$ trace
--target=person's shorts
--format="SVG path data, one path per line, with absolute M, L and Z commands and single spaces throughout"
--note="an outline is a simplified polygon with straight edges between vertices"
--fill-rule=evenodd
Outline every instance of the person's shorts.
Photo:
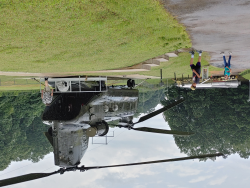
M 199 62 L 198 61 L 196 65 L 192 64 L 190 65 L 191 69 L 195 69 L 199 67 L 201 67 L 201 63 Z

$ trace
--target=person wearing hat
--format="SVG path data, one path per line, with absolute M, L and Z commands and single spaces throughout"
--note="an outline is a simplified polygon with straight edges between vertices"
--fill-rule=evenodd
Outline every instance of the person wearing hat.
M 190 66 L 192 70 L 193 74 L 192 78 L 193 84 L 191 85 L 191 89 L 194 90 L 196 89 L 196 85 L 199 83 L 201 76 L 200 78 L 201 66 L 201 61 L 202 51 L 200 50 L 195 51 L 198 52 L 199 54 L 198 62 L 197 62 L 195 66 L 193 63 L 193 61 L 195 52 L 194 50 L 193 50 L 189 52 L 191 55 Z

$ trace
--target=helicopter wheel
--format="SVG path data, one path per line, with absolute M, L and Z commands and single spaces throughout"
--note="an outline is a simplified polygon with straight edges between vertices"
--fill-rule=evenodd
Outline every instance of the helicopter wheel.
M 97 135 L 100 136 L 104 136 L 108 133 L 109 129 L 109 127 L 106 121 L 103 120 L 102 123 L 101 121 L 97 127 Z

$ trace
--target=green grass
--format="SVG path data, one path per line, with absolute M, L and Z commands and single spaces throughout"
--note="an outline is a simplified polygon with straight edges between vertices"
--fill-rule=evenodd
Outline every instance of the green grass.
M 155 76 L 160 77 L 160 69 L 162 69 L 163 78 L 173 78 L 175 72 L 177 77 L 181 77 L 183 73 L 184 78 L 185 77 L 190 76 L 191 78 L 192 72 L 190 66 L 190 54 L 186 52 L 178 53 L 178 57 L 170 58 L 168 62 L 163 62 L 159 65 L 161 66 L 152 67 L 151 71 L 137 72 L 115 73 L 104 73 L 100 75 L 125 75 L 138 74 L 150 76 Z M 203 52 L 201 63 L 202 66 L 209 66 L 209 71 L 220 71 L 224 69 L 220 68 L 219 68 L 209 65 L 210 56 L 207 52 Z M 198 60 L 198 54 L 196 54 L 194 58 L 194 62 L 195 64 Z
M 40 86 L 38 85 L 14 85 L 10 86 L 0 86 L 0 91 L 18 91 L 33 90 L 38 90 L 36 91 L 40 92 Z
M 10 90 L 0 90 L 0 97 L 6 96 L 10 97 L 11 96 L 17 96 L 26 92 L 30 93 L 29 94 L 33 93 L 37 93 L 40 91 L 36 90 L 31 90 L 33 91 L 29 90 L 14 90 L 16 91 Z
M 0 76 L 0 91 L 17 90 L 35 90 L 40 89 L 40 84 L 37 82 L 26 77 L 4 76 Z
M 155 0 L 77 0 L 46 0 L 42 1 L 36 0 L 1 0 L 0 5 L 0 30 L 1 36 L 0 53 L 1 57 L 0 62 L 0 71 L 33 72 L 60 72 L 101 70 L 114 69 L 133 65 L 141 62 L 147 59 L 175 50 L 191 46 L 191 42 L 185 28 L 176 21 L 170 14 L 166 12 L 161 4 Z
M 37 81 L 33 80 L 32 79 L 28 77 L 14 76 L 1 76 L 0 74 L 0 86 L 4 86 L 17 85 L 27 85 L 40 84 Z
M 241 76 L 248 80 L 250 80 L 250 69 L 248 69 L 240 73 Z
M 186 77 L 189 75 L 190 78 L 192 76 L 192 72 L 190 66 L 190 54 L 186 52 L 182 53 L 180 53 L 179 52 L 178 57 L 172 58 L 167 62 L 165 62 L 161 63 L 161 65 L 156 67 L 152 67 L 151 71 L 149 72 L 142 73 L 143 75 L 156 76 L 160 76 L 160 69 L 162 69 L 162 73 L 164 78 L 173 78 L 175 72 L 177 77 L 181 77 L 183 73 L 183 76 Z M 209 54 L 207 52 L 204 52 L 202 56 L 201 65 L 202 66 L 209 66 L 209 71 L 220 70 L 224 70 L 213 66 L 211 66 L 209 64 L 210 57 Z M 198 54 L 196 54 L 194 58 L 194 63 L 195 65 L 198 60 Z

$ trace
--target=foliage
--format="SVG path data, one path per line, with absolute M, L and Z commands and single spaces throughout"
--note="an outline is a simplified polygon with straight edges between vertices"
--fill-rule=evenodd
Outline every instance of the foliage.
M 30 160 L 34 162 L 38 162 L 45 155 L 52 151 L 52 148 L 43 133 L 48 128 L 42 122 L 40 116 L 44 108 L 44 106 L 38 93 L 30 92 L 2 92 L 0 99 L 0 165 L 0 170 L 4 170 L 13 161 Z
M 0 5 L 0 23 L 1 43 L 0 50 L 1 58 L 0 63 L 1 71 L 26 72 L 72 72 L 113 69 L 123 67 L 130 66 L 156 56 L 182 48 L 191 46 L 191 42 L 184 26 L 180 25 L 174 17 L 167 13 L 159 2 L 154 0 L 128 0 L 124 1 L 116 0 L 45 0 L 41 1 L 35 0 L 1 0 Z
M 189 131 L 195 133 L 193 136 L 183 137 L 174 136 L 175 142 L 182 152 L 190 156 L 193 155 L 221 152 L 227 155 L 238 153 L 242 158 L 248 158 L 250 154 L 250 119 L 249 115 L 250 111 L 248 100 L 249 89 L 247 85 L 243 85 L 235 89 L 206 89 L 193 91 L 186 89 L 179 88 L 174 86 L 169 88 L 168 97 L 168 101 L 164 100 L 161 104 L 165 105 L 169 104 L 172 100 L 182 97 L 185 99 L 185 102 L 168 111 L 164 112 L 165 119 L 173 130 Z
M 156 106 L 161 103 L 159 102 L 163 99 L 165 88 L 160 87 L 156 88 L 152 88 L 153 87 L 155 87 L 155 85 L 148 85 L 149 88 L 146 88 L 142 89 L 141 87 L 139 94 L 139 101 L 138 105 L 137 112 L 134 116 L 134 117 L 138 117 L 141 113 L 149 113 L 154 111 Z M 145 92 L 144 89 L 147 90 Z M 151 91 L 150 89 L 151 88 Z
M 250 69 L 248 69 L 240 73 L 241 76 L 248 80 L 250 80 Z

